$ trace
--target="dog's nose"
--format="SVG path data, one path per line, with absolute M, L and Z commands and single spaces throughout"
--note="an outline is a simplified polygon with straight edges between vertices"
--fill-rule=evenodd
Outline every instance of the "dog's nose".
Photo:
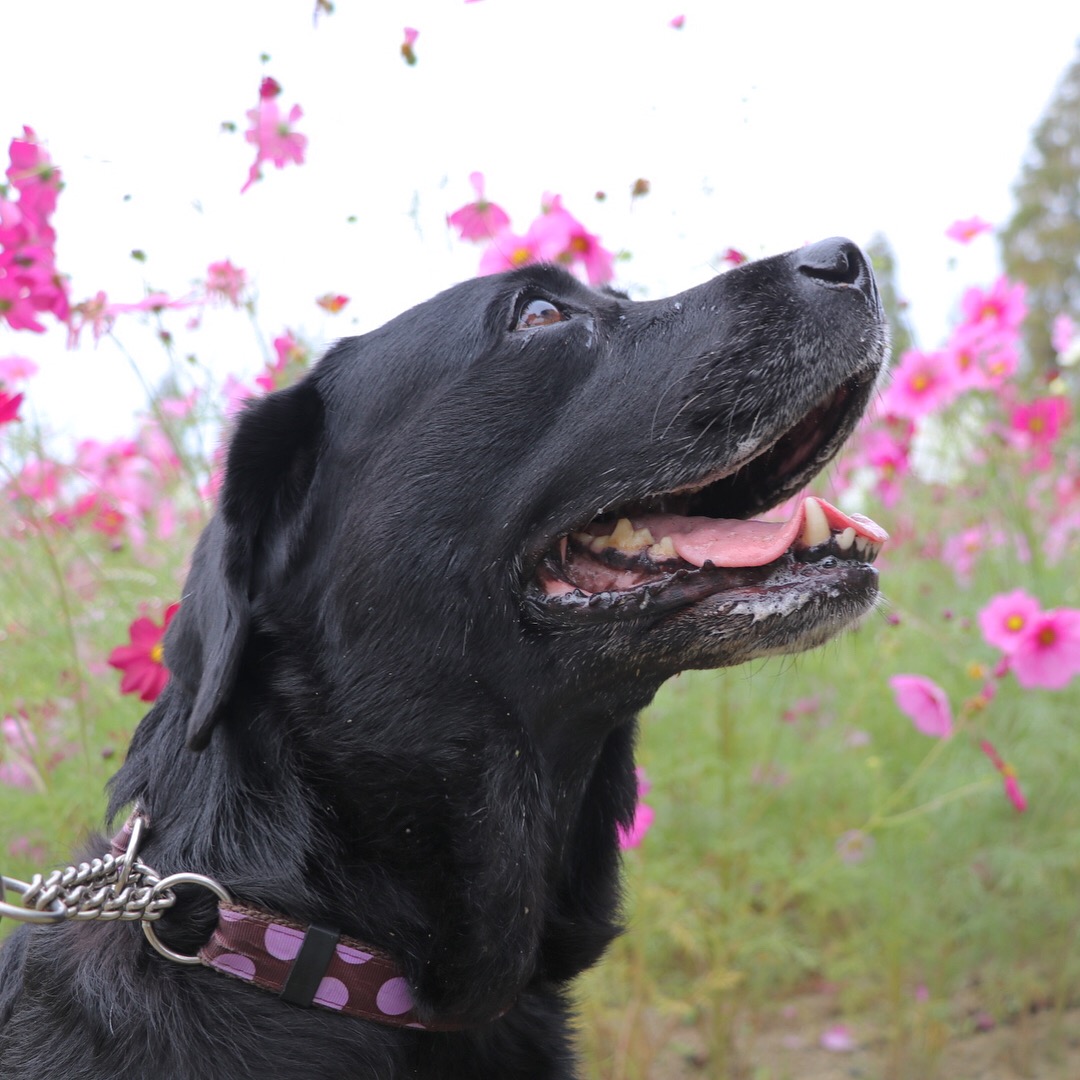
M 872 272 L 866 258 L 857 245 L 844 237 L 833 237 L 807 246 L 794 253 L 795 267 L 804 276 L 827 286 L 855 286 L 869 298 L 876 297 L 876 289 Z

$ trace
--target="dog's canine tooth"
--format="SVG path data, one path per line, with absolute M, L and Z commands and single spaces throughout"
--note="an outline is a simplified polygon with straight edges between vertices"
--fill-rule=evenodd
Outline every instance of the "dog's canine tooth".
M 828 541 L 831 535 L 831 530 L 824 511 L 816 498 L 808 497 L 804 502 L 805 521 L 803 530 L 800 538 L 802 544 L 809 548 Z
M 624 517 L 619 519 L 611 535 L 611 538 L 615 545 L 621 548 L 626 548 L 632 540 L 635 534 L 634 528 L 629 519 Z
M 843 551 L 849 550 L 856 541 L 856 533 L 854 528 L 849 526 L 836 537 L 836 545 Z

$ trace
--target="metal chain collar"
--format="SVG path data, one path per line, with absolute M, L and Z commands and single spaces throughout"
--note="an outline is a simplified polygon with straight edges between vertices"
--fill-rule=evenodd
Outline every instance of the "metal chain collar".
M 145 826 L 145 818 L 137 812 L 132 817 L 131 835 L 125 852 L 117 856 L 111 854 L 52 872 L 46 877 L 36 873 L 29 883 L 2 876 L 3 891 L 21 894 L 22 905 L 5 904 L 0 893 L 0 914 L 22 922 L 53 923 L 70 920 L 116 920 L 154 922 L 175 903 L 176 898 L 155 871 L 137 859 L 137 851 Z

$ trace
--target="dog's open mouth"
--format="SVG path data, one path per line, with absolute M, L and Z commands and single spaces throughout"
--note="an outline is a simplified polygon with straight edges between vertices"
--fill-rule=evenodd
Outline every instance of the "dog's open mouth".
M 711 597 L 761 603 L 793 588 L 803 595 L 818 586 L 841 593 L 847 583 L 864 592 L 866 576 L 877 578 L 870 566 L 889 534 L 868 517 L 843 512 L 822 499 L 809 496 L 799 502 L 787 522 L 752 521 L 749 515 L 766 511 L 800 489 L 834 456 L 861 411 L 864 387 L 843 386 L 765 450 L 718 476 L 662 494 L 624 503 L 560 537 L 540 562 L 529 595 L 547 617 L 572 623 L 660 615 Z

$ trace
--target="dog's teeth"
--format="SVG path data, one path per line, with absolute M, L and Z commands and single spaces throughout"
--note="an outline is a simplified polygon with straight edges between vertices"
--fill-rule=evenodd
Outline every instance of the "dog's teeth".
M 611 535 L 611 539 L 617 547 L 625 550 L 632 542 L 635 535 L 635 530 L 632 524 L 628 518 L 620 518 L 617 522 L 614 530 Z
M 559 543 L 559 561 L 565 563 L 567 557 L 568 537 L 563 535 Z
M 636 530 L 629 518 L 620 518 L 611 534 L 606 536 L 592 538 L 589 546 L 595 553 L 600 553 L 609 548 L 615 548 L 623 552 L 631 554 L 639 552 L 653 545 L 655 541 L 648 527 Z
M 649 554 L 653 559 L 670 558 L 678 557 L 671 536 L 664 536 L 659 542 L 652 545 L 649 549 Z
M 803 531 L 800 538 L 803 545 L 808 548 L 814 547 L 829 540 L 831 535 L 830 527 L 824 511 L 816 498 L 808 497 L 804 502 L 805 516 L 805 522 Z
M 845 551 L 850 549 L 856 541 L 856 533 L 853 527 L 848 527 L 836 537 L 836 543 L 840 550 Z

